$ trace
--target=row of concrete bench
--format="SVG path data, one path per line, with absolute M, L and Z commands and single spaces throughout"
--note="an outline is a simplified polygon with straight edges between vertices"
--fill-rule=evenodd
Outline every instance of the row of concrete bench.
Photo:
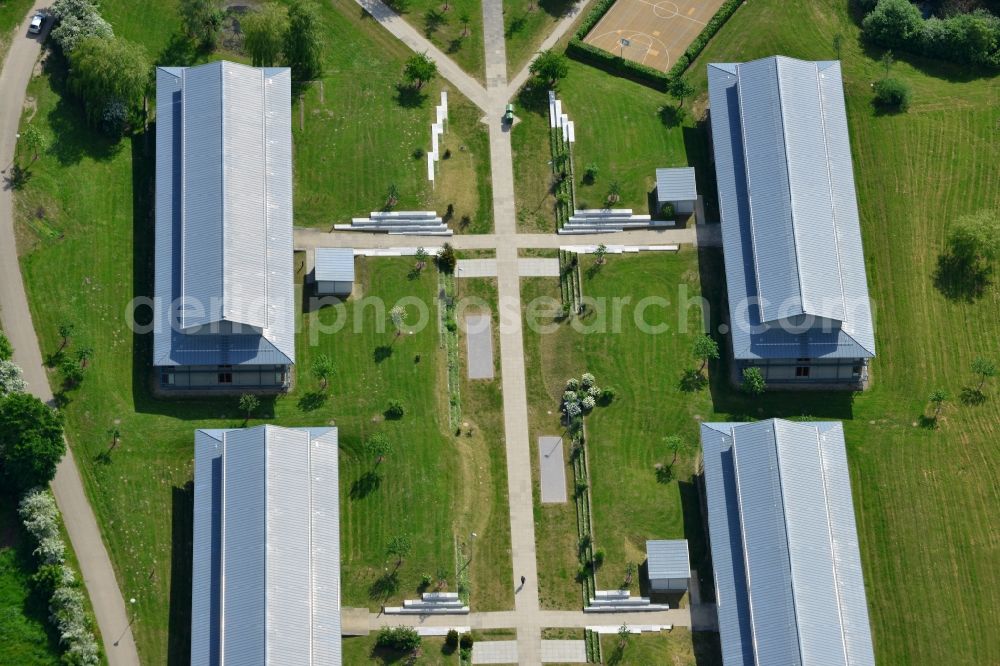
M 362 217 L 352 218 L 351 224 L 337 224 L 333 226 L 336 230 L 377 232 L 392 235 L 414 235 L 451 236 L 453 232 L 435 211 L 374 211 L 366 218 Z
M 590 601 L 589 605 L 584 608 L 584 612 L 597 613 L 648 611 L 654 611 L 669 610 L 669 605 L 663 604 L 652 604 L 649 598 L 641 597 L 632 597 L 628 590 L 610 590 L 604 591 L 598 590 Z
M 383 611 L 387 614 L 408 614 L 431 615 L 454 614 L 468 614 L 471 610 L 459 598 L 458 593 L 448 592 L 428 592 L 422 594 L 421 599 L 417 600 L 404 600 L 402 607 L 385 607 Z
M 627 229 L 643 228 L 668 223 L 653 222 L 650 215 L 638 215 L 633 213 L 632 209 L 578 209 L 559 230 L 559 234 L 581 234 L 618 232 Z

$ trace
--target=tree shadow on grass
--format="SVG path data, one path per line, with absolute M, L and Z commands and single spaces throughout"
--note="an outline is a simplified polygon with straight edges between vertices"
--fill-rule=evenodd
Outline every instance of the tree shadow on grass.
M 672 105 L 665 105 L 660 107 L 658 115 L 662 124 L 669 129 L 681 125 L 686 117 L 686 110 Z
M 574 0 L 540 0 L 537 5 L 549 15 L 555 17 L 562 17 L 570 13 L 575 4 Z
M 512 18 L 505 31 L 505 38 L 509 39 L 513 36 L 521 32 L 525 27 L 527 22 L 527 18 L 526 14 L 522 14 L 513 18 Z
M 307 392 L 301 396 L 297 404 L 299 408 L 304 412 L 309 412 L 320 408 L 326 403 L 328 396 L 325 392 L 318 390 Z
M 934 416 L 929 416 L 922 413 L 918 418 L 918 423 L 919 427 L 926 429 L 933 430 L 938 427 L 938 418 Z
M 986 402 L 986 395 L 980 388 L 967 386 L 962 388 L 960 395 L 960 400 L 964 405 L 971 406 L 977 406 Z
M 686 393 L 692 393 L 700 391 L 708 385 L 708 380 L 699 370 L 692 368 L 684 370 L 678 384 L 679 390 Z
M 396 102 L 400 107 L 409 109 L 422 107 L 427 99 L 427 94 L 420 89 L 407 84 L 400 83 L 396 85 Z
M 391 357 L 393 353 L 393 347 L 390 345 L 380 345 L 373 351 L 373 358 L 376 363 L 380 363 Z
M 367 472 L 353 482 L 349 495 L 351 499 L 358 500 L 363 499 L 379 488 L 381 484 L 382 478 L 376 471 L 372 470 Z
M 548 113 L 548 94 L 545 86 L 529 79 L 528 84 L 519 91 L 517 98 L 518 107 L 525 111 L 529 111 L 541 115 Z
M 965 258 L 950 252 L 939 255 L 936 269 L 932 277 L 935 288 L 943 295 L 950 300 L 970 303 L 983 296 L 990 283 L 992 268 L 988 266 L 977 266 L 971 263 Z
M 385 573 L 370 584 L 368 592 L 370 599 L 383 602 L 399 591 L 400 584 L 398 573 L 396 569 Z

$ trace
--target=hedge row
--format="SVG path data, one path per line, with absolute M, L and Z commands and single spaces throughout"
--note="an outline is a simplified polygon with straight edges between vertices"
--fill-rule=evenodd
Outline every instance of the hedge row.
M 654 88 L 665 92 L 669 79 L 667 74 L 642 64 L 623 58 L 584 42 L 575 36 L 568 44 L 566 52 L 570 57 L 592 65 L 608 72 Z
M 100 651 L 92 627 L 92 621 L 85 608 L 85 598 L 73 569 L 65 565 L 65 545 L 60 534 L 58 509 L 51 493 L 43 488 L 36 488 L 25 494 L 19 505 L 19 515 L 24 526 L 37 544 L 34 553 L 39 561 L 39 568 L 32 578 L 33 583 L 41 588 L 49 597 L 50 620 L 55 626 L 62 652 L 61 662 L 67 666 L 98 666 L 101 662 Z
M 567 54 L 576 59 L 593 65 L 611 73 L 657 89 L 665 91 L 670 80 L 680 77 L 705 47 L 709 41 L 745 0 L 725 0 L 716 13 L 667 73 L 624 58 L 583 42 L 586 36 L 614 4 L 617 0 L 599 0 L 581 23 L 574 37 L 567 46 Z

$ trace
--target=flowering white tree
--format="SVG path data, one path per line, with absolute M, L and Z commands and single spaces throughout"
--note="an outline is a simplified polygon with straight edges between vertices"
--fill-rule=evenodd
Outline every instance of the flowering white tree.
M 0 360 L 0 396 L 4 396 L 13 393 L 20 393 L 25 391 L 26 387 L 21 368 L 9 360 Z

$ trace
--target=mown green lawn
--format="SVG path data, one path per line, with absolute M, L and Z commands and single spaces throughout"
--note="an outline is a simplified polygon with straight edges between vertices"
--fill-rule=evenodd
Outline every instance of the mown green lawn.
M 368 636 L 360 637 L 345 637 L 343 641 L 343 664 L 386 664 L 405 663 L 406 656 L 390 651 L 375 648 L 376 633 Z M 444 647 L 444 639 L 439 637 L 424 637 L 421 642 L 420 655 L 415 663 L 430 666 L 443 666 L 460 663 L 459 651 L 451 651 Z
M 617 78 L 586 64 L 569 60 L 569 73 L 556 90 L 564 111 L 574 123 L 576 140 L 573 149 L 577 208 L 603 208 L 611 182 L 618 181 L 621 199 L 614 207 L 633 209 L 638 214 L 649 213 L 649 195 L 655 183 L 655 169 L 659 167 L 696 166 L 700 192 L 708 194 L 714 186 L 714 178 L 710 171 L 707 144 L 689 110 L 676 111 L 676 103 L 664 94 L 625 79 Z M 555 231 L 554 196 L 548 189 L 552 181 L 550 166 L 548 100 L 547 89 L 524 90 L 517 100 L 521 121 L 512 132 L 518 225 L 522 231 Z M 597 167 L 599 173 L 592 183 L 584 180 L 585 169 L 591 164 Z
M 16 500 L 3 492 L 0 496 L 0 647 L 0 659 L 5 663 L 27 666 L 46 666 L 60 663 L 60 654 L 56 636 L 50 636 L 47 617 L 46 600 L 33 596 L 30 577 L 37 568 L 31 553 L 32 546 L 25 542 L 25 536 L 17 515 Z
M 624 648 L 619 648 L 619 636 L 603 634 L 600 638 L 604 663 L 615 666 L 646 666 L 650 664 L 670 664 L 674 666 L 707 666 L 713 664 L 722 664 L 715 655 L 717 650 L 717 638 L 714 634 L 698 633 L 693 634 L 686 629 L 676 628 L 669 632 L 631 634 Z
M 189 627 L 192 442 L 195 427 L 240 427 L 236 398 L 158 399 L 150 395 L 149 339 L 132 335 L 124 320 L 129 299 L 151 293 L 153 140 L 141 135 L 114 145 L 85 127 L 77 102 L 63 94 L 64 68 L 52 57 L 43 75 L 32 80 L 28 93 L 37 101 L 33 119 L 51 138 L 51 147 L 30 167 L 31 177 L 15 199 L 22 267 L 43 354 L 58 348 L 57 324 L 70 319 L 78 326 L 71 348 L 89 345 L 96 353 L 83 385 L 68 395 L 67 432 L 125 595 L 137 598 L 134 630 L 144 663 L 187 663 Z M 496 582 L 510 570 L 506 522 L 484 508 L 506 503 L 505 465 L 498 436 L 457 439 L 447 429 L 444 352 L 439 349 L 436 324 L 392 344 L 393 333 L 374 333 L 374 311 L 359 313 L 360 334 L 354 335 L 354 318 L 343 334 L 321 336 L 319 347 L 310 345 L 308 335 L 331 310 L 304 316 L 299 343 L 298 374 L 293 392 L 277 400 L 266 400 L 251 424 L 308 425 L 338 424 L 342 434 L 343 604 L 374 608 L 415 595 L 422 574 L 446 570 L 450 589 L 455 589 L 455 543 L 474 521 L 461 513 L 464 506 L 482 507 L 489 518 L 475 543 L 468 569 L 473 603 L 480 611 L 510 607 L 510 591 Z M 349 200 L 364 212 L 373 207 L 349 187 L 356 187 L 311 163 L 317 154 L 298 149 L 309 137 L 296 129 L 297 213 L 329 224 L 322 201 Z M 393 302 L 404 296 L 415 296 L 435 316 L 437 286 L 433 268 L 415 281 L 407 278 L 413 261 L 388 259 L 362 265 L 363 293 Z M 383 428 L 395 442 L 394 454 L 379 466 L 382 483 L 366 495 L 352 488 L 374 465 L 358 452 L 364 436 Z M 324 4 L 324 21 L 350 43 L 365 47 L 382 39 L 379 27 Z M 394 106 L 380 114 L 391 136 L 372 131 L 369 144 L 377 151 L 430 124 Z M 309 375 L 309 362 L 321 349 L 335 358 L 338 367 L 325 402 L 308 398 L 318 385 Z M 328 78 L 338 84 L 349 67 L 354 81 L 373 78 L 378 65 L 349 64 L 345 50 L 328 50 Z M 391 586 L 378 581 L 394 565 L 385 556 L 386 542 L 398 533 L 409 537 L 414 547 Z M 148 43 L 151 53 L 165 48 L 179 23 L 166 4 Z M 107 13 L 120 33 L 141 40 L 144 33 L 111 3 Z M 408 410 L 401 422 L 381 422 L 389 399 L 400 399 Z M 459 171 L 473 163 L 474 141 L 441 168 Z M 111 427 L 119 427 L 123 440 L 106 464 L 98 456 L 109 448 Z M 362 166 L 349 156 L 335 172 L 351 176 Z M 455 138 L 463 103 L 452 95 Z M 393 356 L 376 363 L 376 347 L 392 346 Z M 357 114 L 339 125 L 357 130 L 363 119 Z M 489 199 L 488 190 L 472 185 L 473 200 Z M 402 66 L 383 51 L 383 62 Z M 310 202 L 320 192 L 329 199 Z
M 482 83 L 485 79 L 485 57 L 483 35 L 483 16 L 481 0 L 401 0 L 396 4 L 401 6 L 403 18 L 466 71 Z
M 692 105 L 696 118 L 705 107 L 705 69 L 708 62 L 740 61 L 778 53 L 806 59 L 835 59 L 834 36 L 841 34 L 845 88 L 869 279 L 876 318 L 878 355 L 872 366 L 873 386 L 862 395 L 819 393 L 776 393 L 751 401 L 727 387 L 725 362 L 712 366 L 711 404 L 704 415 L 711 418 L 813 417 L 844 420 L 876 653 L 879 663 L 994 663 L 1000 661 L 1000 642 L 992 628 L 1000 623 L 1000 549 L 1000 533 L 993 519 L 1000 508 L 996 443 L 1000 421 L 1000 386 L 990 385 L 986 404 L 965 407 L 957 398 L 964 387 L 975 383 L 968 366 L 977 355 L 1000 359 L 999 291 L 995 284 L 976 300 L 948 299 L 934 285 L 934 275 L 948 225 L 956 216 L 986 207 L 1000 207 L 1000 161 L 995 159 L 997 129 L 1000 125 L 1000 78 L 898 54 L 891 73 L 913 87 L 913 105 L 906 115 L 882 115 L 872 109 L 870 84 L 882 75 L 881 52 L 863 47 L 845 2 L 834 0 L 803 1 L 759 0 L 741 7 L 687 73 L 700 93 Z M 647 118 L 660 95 L 592 69 L 584 75 L 576 63 L 562 86 L 567 110 L 577 122 L 577 136 L 586 131 L 578 104 L 572 103 L 576 80 L 600 79 L 616 94 L 596 96 L 583 111 L 616 147 L 614 123 L 637 135 L 649 128 L 645 154 L 661 160 L 678 128 L 658 130 L 666 136 L 652 137 L 653 125 L 628 111 L 629 123 L 621 123 L 617 99 L 644 100 Z M 720 252 L 706 249 L 699 260 L 703 290 L 713 303 L 713 324 L 718 324 L 725 299 Z M 919 427 L 929 393 L 940 386 L 952 395 L 937 430 Z M 699 166 L 690 145 L 704 151 L 704 134 L 687 119 L 680 128 L 690 160 Z M 640 457 L 622 475 L 640 473 L 649 463 Z M 701 169 L 698 188 L 708 197 L 711 193 Z M 660 420 L 670 423 L 674 416 L 668 406 Z M 578 138 L 578 155 L 586 151 L 584 138 Z M 529 191 L 519 174 L 519 194 Z M 515 130 L 515 146 L 527 145 Z M 599 518 L 595 538 L 603 545 Z M 669 406 L 676 399 L 668 393 L 662 398 Z M 596 425 L 604 416 L 600 412 L 590 420 Z
M 700 332 L 701 308 L 686 304 L 701 293 L 697 253 L 687 248 L 678 254 L 654 253 L 608 257 L 606 264 L 597 268 L 592 257 L 581 258 L 584 297 L 596 299 L 582 318 L 560 322 L 553 332 L 536 331 L 526 318 L 525 347 L 533 456 L 537 479 L 537 436 L 562 434 L 559 405 L 566 380 L 590 371 L 600 387 L 613 387 L 618 395 L 610 406 L 598 407 L 586 419 L 594 543 L 607 554 L 598 572 L 598 589 L 613 589 L 623 582 L 627 563 L 643 564 L 646 538 L 689 538 L 693 565 L 704 568 L 705 540 L 698 518 L 697 495 L 692 479 L 697 448 L 697 419 L 706 417 L 711 409 L 709 392 L 683 393 L 677 387 L 683 371 L 694 364 L 690 354 L 690 341 Z M 545 606 L 571 608 L 582 606 L 580 585 L 573 580 L 577 570 L 575 512 L 572 502 L 565 505 L 538 504 L 536 494 L 536 532 L 545 536 L 538 540 L 541 595 Z M 539 297 L 559 298 L 558 281 L 553 278 L 526 279 L 522 295 L 526 310 Z M 675 478 L 666 484 L 657 481 L 656 463 L 670 464 L 672 456 L 663 444 L 663 437 L 677 434 L 686 442 L 674 468 Z M 640 592 L 640 576 L 632 578 L 633 592 Z M 544 327 L 555 323 L 547 316 L 539 321 Z M 572 469 L 566 471 L 572 489 Z
M 433 209 L 443 216 L 453 206 L 450 224 L 456 232 L 488 232 L 492 230 L 492 205 L 489 171 L 488 129 L 480 122 L 481 112 L 439 77 L 416 92 L 409 88 L 400 88 L 404 60 L 412 55 L 409 49 L 372 20 L 361 16 L 359 7 L 349 0 L 322 4 L 327 38 L 324 77 L 319 84 L 311 86 L 293 108 L 293 133 L 295 152 L 295 201 L 297 226 L 329 227 L 382 208 L 390 185 L 395 185 L 399 193 L 398 210 Z M 450 158 L 440 160 L 434 187 L 427 178 L 426 152 L 431 148 L 430 128 L 442 90 L 448 90 L 449 120 L 440 151 L 450 151 Z

